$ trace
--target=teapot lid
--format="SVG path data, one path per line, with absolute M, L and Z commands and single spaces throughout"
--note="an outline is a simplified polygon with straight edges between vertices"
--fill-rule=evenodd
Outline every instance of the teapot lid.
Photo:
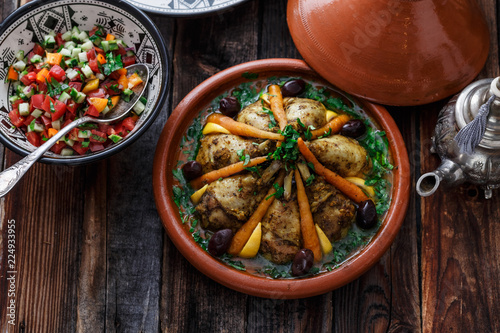
M 478 114 L 481 106 L 488 102 L 491 97 L 495 95 L 496 97 L 491 104 L 484 134 L 479 144 L 480 147 L 491 149 L 500 149 L 500 96 L 499 81 L 500 77 L 493 79 L 491 78 L 479 80 L 472 83 L 463 90 L 458 97 L 455 107 L 455 117 L 458 128 L 461 129 L 471 122 Z

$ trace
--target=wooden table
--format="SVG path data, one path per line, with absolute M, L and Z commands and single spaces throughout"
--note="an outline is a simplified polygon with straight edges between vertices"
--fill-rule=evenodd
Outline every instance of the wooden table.
M 421 174 L 437 167 L 440 160 L 428 151 L 438 112 L 446 101 L 419 107 L 389 108 L 405 139 L 411 163 L 412 192 L 407 217 L 392 247 L 372 269 L 355 281 L 337 290 L 315 297 L 297 300 L 262 299 L 241 294 L 220 285 L 201 274 L 186 261 L 166 236 L 156 210 L 152 190 L 152 163 L 157 140 L 170 112 L 189 91 L 205 79 L 230 66 L 255 59 L 281 57 L 301 58 L 291 39 L 286 22 L 286 0 L 253 0 L 225 12 L 202 18 L 176 19 L 151 15 L 167 41 L 172 71 L 170 96 L 161 114 L 147 133 L 131 147 L 107 160 L 86 166 L 76 167 L 36 164 L 10 194 L 0 200 L 1 235 L 0 248 L 0 332 L 154 332 L 158 331 L 177 332 L 363 332 L 367 331 L 442 332 L 500 332 L 500 193 L 496 192 L 491 200 L 484 199 L 482 190 L 468 184 L 448 191 L 440 190 L 430 198 L 422 199 L 414 192 L 415 181 Z M 480 77 L 499 76 L 497 4 L 492 0 L 478 0 L 487 18 L 491 33 L 490 57 Z M 15 224 L 16 235 L 15 326 L 7 324 L 9 278 L 7 263 L 7 236 L 10 224 Z M 4 169 L 19 160 L 20 156 L 2 147 L 0 157 Z M 15 0 L 5 0 L 0 5 L 0 16 L 5 17 L 20 4 Z

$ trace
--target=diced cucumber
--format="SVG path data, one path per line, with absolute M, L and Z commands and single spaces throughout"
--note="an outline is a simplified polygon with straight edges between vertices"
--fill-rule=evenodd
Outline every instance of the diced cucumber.
M 87 54 L 86 52 L 82 52 L 78 54 L 78 58 L 80 62 L 88 62 Z
M 25 69 L 26 65 L 26 63 L 24 61 L 20 60 L 19 61 L 13 64 L 14 69 L 16 69 L 18 71 L 23 71 Z
M 105 115 L 108 111 L 109 113 L 110 109 L 109 106 L 106 106 L 101 113 L 103 115 Z
M 119 44 L 123 46 L 125 48 L 127 48 L 127 45 L 123 40 L 119 39 L 115 41 L 117 41 L 117 44 Z
M 111 40 L 110 42 L 109 40 L 108 47 L 110 51 L 118 50 L 119 48 L 116 40 Z
M 46 117 L 50 119 L 52 116 L 53 115 L 49 112 L 45 112 L 44 115 Z
M 61 128 L 61 121 L 59 118 L 58 120 L 52 121 L 51 125 L 53 126 L 51 127 L 59 131 Z
M 78 137 L 81 138 L 90 138 L 91 134 L 91 131 L 89 130 L 79 130 L 78 133 Z
M 132 51 L 127 51 L 126 54 L 126 56 L 135 56 L 135 53 Z
M 77 92 L 77 97 L 72 99 L 77 103 L 83 103 L 85 100 L 86 96 L 87 95 L 81 92 Z
M 84 75 L 88 78 L 90 78 L 93 74 L 93 72 L 87 64 L 85 65 L 84 65 L 81 69 Z
M 16 95 L 12 96 L 9 97 L 9 102 L 12 103 L 13 103 L 19 99 L 20 98 Z
M 22 103 L 18 105 L 19 114 L 22 116 L 26 116 L 29 115 L 29 103 Z
M 63 148 L 61 151 L 61 156 L 72 156 L 74 152 L 73 149 L 69 148 Z
M 71 98 L 69 94 L 65 92 L 62 92 L 59 98 L 59 102 L 60 101 L 64 103 L 66 103 L 67 100 Z
M 96 79 L 97 78 L 102 81 L 103 81 L 107 78 L 101 73 L 97 73 L 96 75 Z
M 67 145 L 72 147 L 73 146 L 75 141 L 70 139 L 69 139 L 65 136 L 64 138 L 63 136 L 63 141 L 65 141 Z
M 28 99 L 24 93 L 22 92 L 21 92 L 18 94 L 19 98 L 20 98 L 24 100 L 27 100 Z
M 147 100 L 146 97 L 142 96 L 141 96 L 139 100 L 141 102 L 146 105 L 147 104 Z
M 35 89 L 30 85 L 31 86 L 26 86 L 23 90 L 24 95 L 28 98 L 30 98 L 33 94 L 34 96 Z
M 76 43 L 70 40 L 71 41 L 67 41 L 64 45 L 64 47 L 70 50 L 70 51 L 74 48 L 76 47 Z
M 18 95 L 22 93 L 23 93 L 23 89 L 26 87 L 22 84 L 20 84 L 15 87 L 16 91 L 16 92 Z
M 53 30 L 49 32 L 47 36 L 55 37 L 56 35 L 56 34 Z
M 90 41 L 88 41 L 86 42 L 81 45 L 81 49 L 85 51 L 88 51 L 92 49 L 93 47 L 93 43 Z
M 104 51 L 104 52 L 108 52 L 109 50 L 109 41 L 102 41 L 101 44 L 101 46 Z
M 66 66 L 71 67 L 76 67 L 78 64 L 78 60 L 74 58 L 72 58 L 65 61 Z
M 19 50 L 16 54 L 16 56 L 15 57 L 20 61 L 24 60 L 24 52 L 23 50 Z
M 77 27 L 79 26 L 73 26 L 71 31 L 71 35 L 72 34 L 78 35 L 80 32 L 79 28 Z
M 88 36 L 86 32 L 85 31 L 81 31 L 79 35 L 78 36 L 79 40 L 82 42 L 86 42 L 88 40 Z
M 30 59 L 31 63 L 35 64 L 33 63 L 40 63 L 42 61 L 42 57 L 39 55 L 36 54 Z
M 122 138 L 121 136 L 114 134 L 110 135 L 107 137 L 115 143 L 119 142 Z
M 89 37 L 89 40 L 95 44 L 96 46 L 100 46 L 100 45 L 102 41 L 102 39 L 98 36 L 95 34 L 94 35 Z
M 56 45 L 54 36 L 53 36 L 49 34 L 49 35 L 44 36 L 44 44 L 45 48 L 49 49 L 53 49 L 55 46 Z
M 71 57 L 72 52 L 66 48 L 62 48 L 59 52 L 62 56 Z
M 68 68 L 66 71 L 66 75 L 69 80 L 73 80 L 75 78 L 79 75 L 78 71 L 75 70 L 71 68 Z
M 44 131 L 44 126 L 42 124 L 34 123 L 34 121 L 32 122 L 33 126 L 30 124 L 30 128 L 32 131 L 37 132 L 39 133 Z
M 70 41 L 71 39 L 71 35 L 72 35 L 71 31 L 66 31 L 66 32 L 62 34 L 61 38 L 65 41 Z
M 44 112 L 42 110 L 38 109 L 34 109 L 31 113 L 31 115 L 35 118 L 39 118 Z
M 145 106 L 140 100 L 134 105 L 133 110 L 137 115 L 139 115 L 145 110 Z
M 78 47 L 76 47 L 70 52 L 72 52 L 71 55 L 72 58 L 77 58 L 78 56 L 82 51 L 82 49 Z

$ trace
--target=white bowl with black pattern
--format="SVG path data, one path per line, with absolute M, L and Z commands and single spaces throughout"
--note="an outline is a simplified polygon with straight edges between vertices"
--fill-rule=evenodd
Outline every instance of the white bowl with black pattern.
M 8 114 L 12 109 L 8 97 L 13 94 L 13 85 L 5 80 L 9 67 L 14 62 L 15 54 L 21 49 L 27 54 L 33 47 L 35 42 L 43 42 L 43 36 L 53 30 L 57 32 L 64 32 L 76 25 L 82 30 L 91 30 L 95 24 L 100 24 L 109 32 L 121 39 L 128 45 L 134 46 L 138 62 L 146 64 L 149 68 L 151 76 L 145 94 L 147 101 L 146 107 L 138 120 L 134 129 L 123 140 L 107 147 L 103 150 L 82 155 L 62 156 L 48 151 L 40 161 L 47 163 L 53 163 L 74 165 L 92 162 L 105 158 L 127 147 L 149 128 L 161 110 L 167 96 L 169 68 L 165 42 L 158 29 L 152 21 L 141 11 L 125 1 L 119 0 L 108 0 L 104 1 L 90 0 L 35 0 L 19 8 L 6 18 L 0 25 L 0 140 L 6 147 L 23 156 L 27 155 L 36 148 L 27 141 L 25 134 L 21 130 L 14 127 L 10 121 Z

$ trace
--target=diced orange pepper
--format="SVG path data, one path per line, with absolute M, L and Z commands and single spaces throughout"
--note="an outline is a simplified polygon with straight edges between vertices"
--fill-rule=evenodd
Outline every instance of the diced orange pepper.
M 121 75 L 118 80 L 117 79 L 118 84 L 122 86 L 122 90 L 124 90 L 128 88 L 128 84 L 129 82 L 126 76 L 127 75 Z
M 104 55 L 100 53 L 97 54 L 97 59 L 100 64 L 103 64 L 107 62 Z
M 128 88 L 131 89 L 136 86 L 143 82 L 142 80 L 137 73 L 133 73 L 128 79 Z
M 95 90 L 98 89 L 99 85 L 99 79 L 96 78 L 96 79 L 89 80 L 82 90 L 82 93 L 87 94 L 90 92 Z
M 48 131 L 48 138 L 52 138 L 54 135 L 58 133 L 58 130 L 53 128 L 49 128 Z
M 107 98 L 103 98 L 91 97 L 90 99 L 89 97 L 90 104 L 92 104 L 96 109 L 100 114 L 106 107 L 108 103 L 108 99 Z
M 118 70 L 117 70 L 114 72 L 112 73 L 116 73 L 120 75 L 120 76 L 123 75 L 127 75 L 127 70 L 126 68 L 122 68 Z
M 49 72 L 50 71 L 46 68 L 43 68 L 37 73 L 36 80 L 39 83 L 44 83 L 47 79 L 48 81 Z
M 58 53 L 48 53 L 47 51 L 47 63 L 51 65 L 59 65 L 61 62 L 62 58 L 62 54 Z
M 137 120 L 139 119 L 139 116 L 135 114 L 134 114 L 130 117 L 133 119 L 134 123 L 138 121 Z
M 119 101 L 120 100 L 120 96 L 118 95 L 114 96 L 113 96 L 109 99 L 111 99 L 111 103 L 112 105 L 111 104 L 110 109 L 114 107 Z
M 104 39 L 107 41 L 114 40 L 115 38 L 115 36 L 111 34 L 107 34 L 106 38 Z
M 9 80 L 13 81 L 17 81 L 19 76 L 17 71 L 12 67 L 14 66 L 10 66 L 9 71 L 8 69 L 8 74 L 6 79 Z

